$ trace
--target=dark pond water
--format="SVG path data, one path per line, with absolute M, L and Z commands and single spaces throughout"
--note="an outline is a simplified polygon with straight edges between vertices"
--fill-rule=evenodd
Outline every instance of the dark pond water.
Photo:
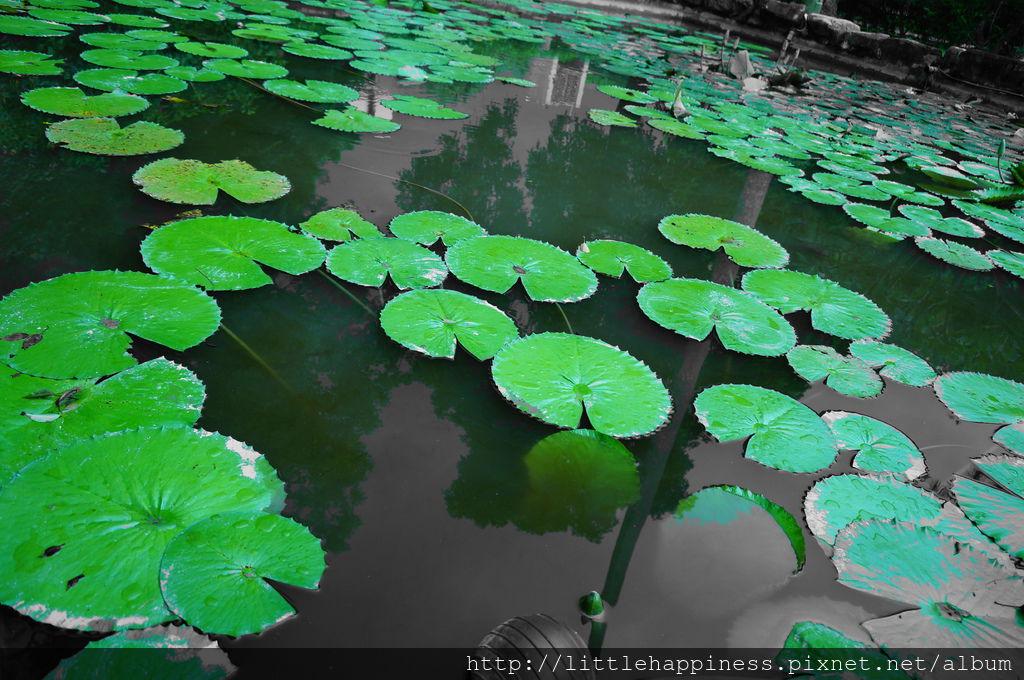
M 226 643 L 230 646 L 470 646 L 507 617 L 542 611 L 578 627 L 577 597 L 603 586 L 623 515 L 594 500 L 582 502 L 568 483 L 562 505 L 549 499 L 525 521 L 520 510 L 531 498 L 525 454 L 553 429 L 513 409 L 492 387 L 488 365 L 461 353 L 454 361 L 432 360 L 405 350 L 382 334 L 377 320 L 317 272 L 300 277 L 275 275 L 275 285 L 248 292 L 216 294 L 227 325 L 251 350 L 219 331 L 207 344 L 173 357 L 195 370 L 209 391 L 200 426 L 242 439 L 267 456 L 288 486 L 288 513 L 308 525 L 330 552 L 320 592 L 286 589 L 300 615 L 258 636 Z M 692 212 L 731 217 L 742 207 L 744 186 L 753 171 L 705 152 L 705 142 L 674 138 L 651 129 L 609 129 L 588 121 L 588 108 L 615 108 L 617 102 L 594 89 L 595 82 L 630 84 L 562 48 L 498 42 L 481 48 L 539 86 L 406 84 L 272 52 L 300 77 L 336 80 L 360 89 L 365 109 L 392 92 L 434 97 L 471 115 L 465 122 L 402 117 L 402 130 L 384 136 L 343 134 L 311 126 L 311 112 L 233 80 L 179 93 L 184 102 L 157 101 L 145 118 L 184 130 L 187 142 L 172 155 L 209 161 L 237 158 L 290 177 L 292 193 L 267 205 L 245 206 L 222 200 L 210 213 L 250 215 L 296 224 L 320 209 L 349 203 L 381 227 L 398 213 L 428 209 L 461 212 L 453 198 L 490 232 L 543 239 L 573 252 L 583 240 L 616 237 L 661 253 L 679 276 L 707 277 L 715 256 L 665 242 L 654 226 L 667 214 Z M 716 444 L 690 414 L 675 444 L 635 550 L 607 631 L 607 646 L 778 646 L 792 622 L 821 611 L 850 624 L 903 607 L 836 584 L 832 564 L 812 541 L 805 569 L 794 577 L 792 551 L 759 516 L 744 516 L 729 525 L 679 525 L 669 514 L 683 496 L 710 484 L 736 484 L 766 495 L 800 517 L 802 496 L 818 475 L 800 475 L 769 469 L 743 458 L 741 442 Z M 894 320 L 891 341 L 919 354 L 937 369 L 975 370 L 1021 380 L 1024 327 L 1020 303 L 1021 281 L 1003 272 L 975 273 L 945 265 L 913 247 L 861 229 L 838 208 L 813 204 L 772 181 L 756 225 L 790 250 L 792 268 L 828 277 L 875 300 Z M 110 159 L 50 148 L 40 134 L 44 117 L 16 103 L 23 86 L 4 81 L 0 288 L 3 292 L 66 272 L 94 269 L 145 269 L 137 250 L 148 224 L 160 224 L 181 210 L 142 195 L 128 179 L 144 158 Z M 957 422 L 930 391 L 889 382 L 879 399 L 853 399 L 797 378 L 783 358 L 754 358 L 714 348 L 701 369 L 697 388 L 730 381 L 766 386 L 798 398 L 818 412 L 840 409 L 872 415 L 903 429 L 924 452 L 936 485 L 989 449 L 994 426 Z M 603 278 L 596 296 L 563 308 L 575 331 L 624 347 L 668 380 L 697 343 L 654 326 L 636 307 L 634 282 Z M 483 296 L 512 314 L 524 333 L 566 329 L 555 306 L 530 302 L 519 288 L 507 295 Z M 377 292 L 343 284 L 374 311 L 383 303 Z M 831 342 L 797 316 L 801 342 Z M 643 463 L 649 447 L 640 441 L 627 443 Z M 850 471 L 846 454 L 827 473 Z

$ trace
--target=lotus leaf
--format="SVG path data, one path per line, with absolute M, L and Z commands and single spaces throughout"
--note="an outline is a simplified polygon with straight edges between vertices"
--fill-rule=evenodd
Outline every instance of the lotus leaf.
M 661 131 L 677 136 L 689 139 L 702 140 L 705 138 L 705 134 L 698 128 L 683 122 L 672 119 L 649 118 L 646 123 L 652 127 Z
M 301 230 L 322 240 L 339 241 L 346 241 L 352 238 L 377 238 L 383 236 L 377 226 L 361 217 L 355 210 L 342 208 L 332 208 L 312 215 L 309 219 L 298 225 Z
M 174 44 L 176 49 L 185 53 L 206 58 L 218 58 L 237 59 L 246 57 L 249 51 L 239 46 L 213 42 L 179 42 Z
M 846 197 L 836 192 L 825 190 L 810 190 L 800 192 L 802 196 L 814 202 L 832 206 L 843 205 L 847 203 Z
M 914 240 L 920 249 L 945 262 L 961 268 L 977 271 L 987 271 L 995 267 L 985 254 L 957 242 L 933 238 L 924 238 L 919 237 Z
M 288 73 L 288 69 L 280 65 L 256 60 L 241 60 L 216 58 L 204 60 L 203 64 L 205 68 L 236 77 L 264 80 L 285 77 Z
M 601 125 L 636 128 L 636 121 L 622 114 L 615 111 L 599 109 L 590 109 L 587 114 L 591 120 Z
M 966 238 L 978 238 L 984 236 L 984 230 L 976 224 L 960 218 L 954 217 L 948 217 L 931 225 L 931 229 L 951 235 Z
M 857 454 L 852 463 L 853 467 L 868 472 L 890 472 L 902 479 L 913 480 L 927 472 L 924 458 L 913 442 L 897 429 L 883 422 L 864 415 L 842 411 L 831 411 L 823 414 L 822 418 L 829 426 L 841 450 L 855 450 Z
M 299 42 L 289 42 L 281 46 L 282 50 L 290 54 L 308 58 L 328 60 L 346 60 L 352 58 L 352 53 L 347 50 L 332 46 L 298 41 Z
M 993 436 L 993 441 L 1002 445 L 1019 454 L 1024 455 L 1024 422 L 1014 424 L 1004 427 L 997 431 Z
M 132 50 L 114 49 L 96 49 L 83 51 L 79 56 L 84 60 L 102 67 L 137 71 L 154 70 L 160 70 L 178 65 L 178 61 L 172 58 L 161 55 L 147 54 Z
M 85 153 L 118 156 L 139 155 L 162 152 L 180 145 L 185 139 L 181 131 L 144 121 L 135 122 L 122 128 L 114 118 L 92 118 L 68 119 L 47 127 L 46 135 L 47 139 L 68 149 Z
M 118 33 L 100 32 L 79 35 L 79 39 L 86 44 L 96 47 L 111 49 L 117 49 L 142 51 L 161 50 L 167 47 L 167 43 L 161 41 L 145 40 Z
M 536 87 L 536 83 L 532 81 L 520 78 L 505 76 L 498 76 L 497 80 L 510 84 L 522 87 Z
M 73 30 L 70 26 L 23 16 L 13 16 L 9 14 L 0 14 L 0 33 L 25 36 L 40 37 L 56 37 L 65 35 Z
M 577 428 L 585 411 L 594 430 L 613 437 L 635 437 L 650 433 L 665 424 L 671 410 L 671 398 L 660 380 L 645 364 L 626 352 L 593 338 L 561 333 L 542 333 L 525 337 L 508 345 L 495 356 L 492 365 L 492 376 L 501 394 L 519 409 L 543 421 L 565 428 Z
M 113 13 L 108 13 L 107 16 L 112 23 L 120 25 L 144 28 L 162 28 L 168 26 L 168 23 L 157 17 L 133 14 Z
M 989 259 L 1001 268 L 1018 277 L 1024 278 L 1024 253 L 1010 251 L 992 250 L 985 254 Z
M 185 160 L 174 158 L 164 158 L 144 166 L 133 175 L 133 181 L 148 195 L 160 200 L 176 203 L 199 205 L 213 205 L 216 201 L 219 190 L 244 203 L 261 203 L 276 199 L 286 194 L 292 188 L 287 178 L 282 175 L 268 171 L 259 171 L 249 164 L 239 160 L 232 160 L 209 164 L 194 160 Z
M 140 95 L 159 95 L 179 92 L 187 88 L 187 83 L 181 79 L 161 73 L 152 73 L 140 75 L 135 71 L 116 69 L 90 69 L 74 73 L 74 80 L 80 84 L 92 88 L 111 92 L 120 91 Z
M 923 386 L 929 384 L 936 376 L 935 371 L 921 358 L 905 349 L 894 345 L 867 340 L 852 342 L 849 349 L 852 355 L 860 359 L 873 368 L 880 368 L 879 373 L 884 376 L 911 386 Z
M 333 248 L 327 256 L 327 267 L 330 272 L 342 279 L 359 285 L 380 287 L 389 274 L 396 286 L 402 289 L 417 288 L 428 288 L 440 285 L 449 273 L 442 259 L 427 249 L 412 242 L 396 238 L 369 238 L 349 241 Z
M 126 352 L 130 341 L 128 333 L 181 351 L 204 340 L 217 329 L 221 314 L 213 299 L 193 287 L 141 272 L 91 271 L 66 274 L 16 290 L 0 301 L 0 340 L 4 364 L 31 375 L 58 378 L 87 378 L 108 375 L 133 366 L 138 362 Z
M 986 220 L 986 226 L 993 231 L 1017 242 L 1024 243 L 1024 217 L 1017 217 L 1016 222 L 1012 222 L 993 219 Z
M 954 169 L 940 166 L 920 167 L 920 171 L 932 179 L 942 184 L 961 189 L 972 189 L 979 186 L 975 180 Z
M 915 192 L 914 187 L 909 185 L 889 180 L 874 180 L 872 183 L 875 187 L 880 189 L 893 196 L 899 196 Z
M 204 68 L 197 68 L 189 66 L 176 66 L 165 69 L 164 73 L 169 76 L 188 82 L 217 82 L 226 78 L 225 74 Z
M 143 97 L 122 93 L 107 93 L 87 97 L 80 88 L 57 87 L 31 89 L 21 95 L 21 101 L 27 106 L 39 111 L 56 115 L 87 118 L 92 117 L 114 117 L 135 114 L 148 108 L 149 102 Z
M 297 100 L 321 103 L 344 103 L 357 100 L 359 96 L 359 92 L 347 86 L 331 82 L 316 80 L 306 80 L 304 84 L 297 81 L 284 79 L 274 79 L 263 82 L 263 87 L 274 93 Z
M 664 280 L 672 276 L 672 269 L 663 259 L 650 251 L 641 247 L 627 242 L 611 240 L 598 240 L 583 243 L 577 250 L 576 256 L 585 265 L 598 273 L 618 278 L 627 271 L 634 280 L 641 283 Z
M 460 119 L 467 118 L 468 114 L 446 107 L 433 100 L 405 95 L 392 95 L 393 99 L 381 101 L 381 106 L 408 115 L 438 119 Z
M 416 211 L 396 216 L 389 225 L 390 230 L 396 237 L 429 246 L 441 239 L 445 246 L 451 246 L 464 239 L 485 235 L 483 228 L 471 220 L 445 212 L 435 211 Z
M 186 42 L 188 38 L 172 31 L 158 30 L 144 28 L 134 30 L 126 31 L 125 35 L 139 39 L 169 43 Z
M 745 456 L 765 466 L 796 472 L 814 472 L 829 467 L 837 456 L 837 445 L 828 427 L 812 410 L 793 399 L 776 391 L 749 385 L 726 384 L 713 386 L 702 391 L 694 402 L 696 415 L 707 431 L 720 441 L 729 441 L 752 436 L 747 443 Z
M 1002 465 L 1007 470 L 1000 470 L 991 465 L 986 469 L 980 465 L 981 469 L 1003 486 L 1015 492 L 1010 494 L 981 483 L 958 476 L 954 478 L 952 489 L 958 504 L 969 518 L 982 532 L 1010 554 L 1019 559 L 1024 557 L 1024 501 L 1021 497 L 1020 470 L 1014 458 L 992 457 L 1003 458 Z M 995 475 L 989 470 L 995 469 Z M 1002 472 L 1002 479 L 997 477 Z
M 787 353 L 787 360 L 796 373 L 810 382 L 824 380 L 827 386 L 840 393 L 858 397 L 873 397 L 881 393 L 883 385 L 877 374 L 865 363 L 858 358 L 843 356 L 831 347 L 820 345 L 798 345 Z
M 313 121 L 314 124 L 331 129 L 347 132 L 365 132 L 384 133 L 393 132 L 399 129 L 401 125 L 386 119 L 379 118 L 350 106 L 343 111 L 334 109 L 328 109 L 323 117 Z
M 34 75 L 38 76 L 55 75 L 60 75 L 62 71 L 60 65 L 64 61 L 47 54 L 38 52 L 14 50 L 0 50 L 0 72 L 21 75 Z
M 975 203 L 959 200 L 954 200 L 953 203 L 958 209 L 968 217 L 984 220 L 991 225 L 992 222 L 999 223 L 1011 226 L 1020 226 L 1022 222 L 1022 218 L 1005 209 L 980 203 Z
M 626 101 L 642 104 L 647 104 L 659 101 L 658 98 L 637 90 L 610 85 L 598 85 L 597 89 L 601 92 L 611 97 Z
M 954 372 L 943 375 L 934 381 L 933 385 L 936 395 L 957 417 L 967 421 L 989 423 L 1013 423 L 1024 421 L 1024 384 L 1017 382 L 985 374 L 968 372 Z
M 686 215 L 671 215 L 664 218 L 658 223 L 658 230 L 670 241 L 677 244 L 714 251 L 723 248 L 726 254 L 739 265 L 752 268 L 771 267 L 783 267 L 789 262 L 789 256 L 785 249 L 775 241 L 753 228 L 733 221 L 706 215 L 688 214 Z

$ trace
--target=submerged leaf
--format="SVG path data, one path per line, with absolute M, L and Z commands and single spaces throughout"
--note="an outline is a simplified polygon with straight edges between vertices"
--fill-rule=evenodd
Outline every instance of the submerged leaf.
M 451 246 L 463 239 L 485 235 L 484 229 L 476 223 L 463 217 L 444 212 L 424 210 L 401 214 L 395 217 L 388 226 L 396 237 L 429 246 L 441 239 L 445 246 Z
M 576 256 L 585 265 L 598 273 L 618 278 L 627 270 L 636 282 L 662 281 L 672 276 L 671 268 L 663 259 L 650 251 L 634 244 L 615 240 L 598 240 L 585 242 L 577 249 Z
M 852 463 L 853 467 L 868 472 L 890 472 L 905 480 L 912 480 L 926 473 L 924 458 L 913 442 L 897 429 L 883 422 L 864 415 L 842 411 L 829 411 L 820 416 L 829 426 L 841 450 L 855 450 L 857 454 Z
M 858 397 L 873 397 L 881 393 L 883 385 L 876 373 L 865 363 L 858 359 L 841 355 L 831 347 L 820 345 L 799 345 L 787 352 L 787 360 L 797 374 L 810 382 L 824 380 L 827 386 L 840 393 Z
M 298 225 L 301 230 L 322 240 L 339 241 L 347 241 L 351 238 L 377 238 L 385 236 L 380 232 L 377 226 L 361 217 L 355 210 L 343 208 L 332 208 L 312 215 L 309 219 Z
M 219 190 L 244 203 L 262 203 L 281 197 L 291 189 L 290 183 L 285 176 L 269 171 L 259 171 L 249 164 L 239 160 L 231 160 L 210 164 L 195 160 L 185 160 L 174 158 L 164 158 L 144 166 L 135 172 L 132 178 L 144 193 L 157 199 L 175 203 L 199 205 L 213 205 L 216 201 Z
M 868 340 L 860 340 L 850 344 L 849 350 L 852 355 L 860 359 L 873 368 L 878 368 L 881 375 L 905 384 L 913 386 L 923 386 L 928 384 L 936 377 L 936 373 L 924 360 L 907 350 L 895 345 Z
M 677 244 L 714 251 L 723 248 L 728 256 L 739 265 L 752 268 L 771 267 L 783 267 L 789 262 L 789 255 L 783 247 L 767 236 L 744 224 L 712 216 L 696 214 L 672 215 L 663 218 L 658 225 L 659 231 L 670 241 Z
M 423 247 L 403 239 L 382 237 L 348 241 L 333 248 L 328 254 L 327 269 L 333 274 L 344 280 L 361 285 L 378 287 L 382 285 L 389 274 L 396 286 L 402 289 L 417 288 L 428 288 L 440 285 L 449 273 L 444 262 L 440 257 Z
M 185 139 L 181 131 L 145 121 L 136 122 L 122 128 L 114 118 L 102 118 L 67 119 L 48 127 L 46 133 L 47 139 L 68 149 L 85 153 L 120 156 L 148 154 L 165 151 L 180 145 Z

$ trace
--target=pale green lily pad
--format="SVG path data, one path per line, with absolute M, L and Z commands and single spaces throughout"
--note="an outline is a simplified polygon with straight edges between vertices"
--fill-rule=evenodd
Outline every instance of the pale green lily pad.
M 294 55 L 308 58 L 328 60 L 346 60 L 352 58 L 352 52 L 347 50 L 332 46 L 298 41 L 299 42 L 289 42 L 281 46 L 281 50 Z
M 140 51 L 163 50 L 168 44 L 162 41 L 146 40 L 119 33 L 98 32 L 79 35 L 79 39 L 90 46 L 111 49 L 123 49 Z
M 635 437 L 648 434 L 662 426 L 667 420 L 671 410 L 671 399 L 663 383 L 645 364 L 626 352 L 594 338 L 560 333 L 542 333 L 525 337 L 508 345 L 495 356 L 492 365 L 492 376 L 501 394 L 519 409 L 543 421 L 565 428 L 577 428 L 585 411 L 594 430 L 613 437 Z
M 199 520 L 219 512 L 280 510 L 285 492 L 272 467 L 260 454 L 238 441 L 217 434 L 177 427 L 130 430 L 77 442 L 24 467 L 0 492 L 0 512 L 10 523 L 0 538 L 0 569 L 6 576 L 0 584 L 0 599 L 27 616 L 52 625 L 85 630 L 104 631 L 146 627 L 177 618 L 164 603 L 159 584 L 159 566 L 166 546 L 176 534 Z
M 0 72 L 18 75 L 32 75 L 37 76 L 60 75 L 62 71 L 60 64 L 64 61 L 48 54 L 30 51 L 12 50 L 0 50 Z
M 830 467 L 837 454 L 837 445 L 828 427 L 810 408 L 777 391 L 749 385 L 726 384 L 713 386 L 702 391 L 695 400 L 694 407 L 697 417 L 712 436 L 723 442 L 752 436 L 746 444 L 745 456 L 765 466 L 796 472 L 813 472 Z
M 101 67 L 119 69 L 140 71 L 153 70 L 160 70 L 178 65 L 178 61 L 172 58 L 155 54 L 144 54 L 140 51 L 116 49 L 94 49 L 84 51 L 79 55 L 83 60 Z
M 174 44 L 175 49 L 185 53 L 206 58 L 218 58 L 237 59 L 246 57 L 249 51 L 239 46 L 214 42 L 187 42 L 179 42 Z
M 890 472 L 905 480 L 913 480 L 926 473 L 926 465 L 923 456 L 910 439 L 897 429 L 883 422 L 864 415 L 842 411 L 829 411 L 820 416 L 829 426 L 841 450 L 855 450 L 857 454 L 852 463 L 853 467 L 868 472 Z
M 1010 251 L 992 250 L 985 254 L 989 259 L 1001 268 L 1018 277 L 1024 278 L 1024 253 Z
M 130 343 L 129 334 L 182 351 L 204 340 L 216 330 L 220 321 L 219 309 L 213 299 L 194 287 L 142 272 L 91 271 L 66 274 L 16 290 L 0 301 L 0 360 L 21 371 L 33 375 L 57 378 L 86 378 L 112 374 L 135 365 L 137 361 L 126 352 Z
M 865 363 L 859 359 L 841 355 L 833 348 L 821 345 L 798 345 L 787 353 L 787 360 L 796 373 L 809 382 L 824 380 L 826 385 L 837 392 L 857 397 L 874 397 L 881 393 L 883 384 L 877 374 Z
M 591 120 L 601 125 L 635 128 L 637 124 L 635 120 L 615 111 L 599 109 L 590 109 L 587 114 Z
M 392 95 L 393 99 L 380 101 L 381 106 L 394 111 L 408 115 L 436 119 L 461 119 L 466 118 L 470 115 L 442 105 L 434 100 L 406 95 Z
M 309 219 L 298 225 L 302 231 L 323 240 L 336 241 L 347 241 L 353 238 L 379 238 L 384 236 L 376 225 L 366 220 L 355 210 L 344 208 L 332 208 L 312 215 Z
M 349 241 L 332 248 L 327 257 L 327 269 L 333 274 L 344 280 L 360 285 L 378 287 L 383 285 L 389 273 L 394 284 L 401 289 L 434 287 L 440 285 L 447 276 L 448 271 L 443 260 L 427 249 L 412 242 L 396 238 L 369 238 Z
M 825 205 L 837 206 L 847 204 L 847 200 L 845 196 L 836 192 L 827 190 L 808 190 L 799 192 L 801 195 L 811 201 Z
M 210 164 L 188 159 L 164 158 L 141 167 L 132 177 L 133 182 L 146 194 L 156 199 L 174 203 L 198 205 L 214 205 L 220 190 L 243 203 L 261 203 L 280 198 L 292 188 L 286 176 L 269 171 L 259 171 L 249 164 L 239 160 L 231 160 Z
M 95 118 L 69 119 L 49 126 L 46 131 L 47 139 L 68 149 L 89 154 L 120 156 L 141 155 L 162 152 L 180 145 L 184 140 L 184 135 L 181 131 L 145 121 L 136 122 L 122 128 L 114 118 Z
M 345 132 L 365 132 L 384 133 L 393 132 L 399 129 L 401 125 L 392 121 L 376 117 L 350 106 L 343 111 L 334 109 L 328 109 L 322 118 L 312 121 L 315 125 Z
M 954 372 L 943 375 L 934 381 L 933 385 L 936 395 L 957 417 L 971 422 L 994 423 L 1013 423 L 1024 421 L 1024 384 L 1014 381 L 980 373 L 966 372 Z
M 277 64 L 255 60 L 217 59 L 208 59 L 203 62 L 204 67 L 230 76 L 260 80 L 282 78 L 288 74 L 288 69 Z
M 164 70 L 165 74 L 184 81 L 191 82 L 215 82 L 223 80 L 227 77 L 222 73 L 203 68 L 197 68 L 189 66 L 175 66 Z
M 852 355 L 860 359 L 873 368 L 878 368 L 880 375 L 911 386 L 923 386 L 928 384 L 936 378 L 936 373 L 924 360 L 907 350 L 895 345 L 867 340 L 852 342 L 849 349 Z
M 278 515 L 249 512 L 227 512 L 196 522 L 174 537 L 168 544 L 160 566 L 160 587 L 168 607 L 189 623 L 207 632 L 235 636 L 257 633 L 294 615 L 296 610 L 265 579 L 309 589 L 316 589 L 325 568 L 324 552 L 318 539 L 299 523 Z
M 984 230 L 976 224 L 957 217 L 949 217 L 930 225 L 933 230 L 947 234 L 964 238 L 979 238 L 984 236 Z
M 264 81 L 263 87 L 276 94 L 293 99 L 318 103 L 345 103 L 357 100 L 360 96 L 357 90 L 341 84 L 330 82 L 310 79 L 303 83 L 282 78 Z
M 705 133 L 698 128 L 678 120 L 657 118 L 648 118 L 646 122 L 650 126 L 661 131 L 683 138 L 697 140 L 701 140 L 705 139 Z
M 663 259 L 650 251 L 634 244 L 615 240 L 598 240 L 585 242 L 577 249 L 576 256 L 585 265 L 598 273 L 617 278 L 621 277 L 627 271 L 634 280 L 641 283 L 666 280 L 672 276 L 672 269 Z
M 1015 452 L 1024 456 L 1024 421 L 1001 428 L 993 436 L 993 441 L 1002 445 Z
M 638 294 L 638 303 L 645 315 L 660 325 L 687 337 L 699 340 L 706 338 L 714 327 L 723 346 L 734 351 L 764 356 L 776 356 L 786 353 L 796 342 L 795 332 L 789 323 L 779 313 L 750 294 L 730 287 L 698 279 L 673 279 L 647 284 Z
M 956 476 L 951 487 L 957 503 L 974 524 L 987 536 L 1010 554 L 1019 559 L 1024 559 L 1024 500 L 1019 495 L 1007 493 L 982 483 Z M 1015 465 L 1013 471 L 1020 474 Z
M 401 214 L 395 217 L 389 225 L 390 232 L 396 237 L 429 246 L 441 239 L 445 246 L 451 246 L 466 238 L 471 238 L 485 235 L 484 229 L 478 224 L 466 218 L 446 212 L 425 210 Z
M 945 262 L 961 268 L 977 271 L 990 271 L 994 266 L 986 255 L 970 247 L 957 242 L 933 238 L 925 238 L 917 237 L 914 242 L 922 250 Z
M 461 280 L 482 289 L 505 294 L 520 279 L 528 295 L 534 300 L 554 302 L 574 302 L 591 296 L 597 290 L 597 279 L 593 272 L 570 254 L 548 243 L 526 238 L 507 236 L 483 236 L 461 240 L 446 253 L 446 261 L 453 274 Z
M 0 33 L 25 36 L 40 37 L 54 37 L 63 36 L 72 31 L 72 27 L 50 21 L 45 21 L 23 16 L 16 16 L 5 14 L 0 14 Z
M 255 288 L 272 283 L 271 277 L 263 270 L 263 266 L 297 275 L 310 271 L 323 264 L 325 256 L 324 246 L 316 238 L 290 231 L 286 225 L 272 221 L 249 217 L 219 216 L 207 216 L 171 222 L 149 233 L 141 245 L 142 258 L 156 273 L 211 290 L 241 290 Z
M 84 438 L 144 426 L 192 426 L 199 417 L 204 398 L 204 386 L 190 370 L 165 359 L 154 359 L 119 373 L 98 383 L 94 380 L 72 381 L 32 377 L 0 365 L 0 422 L 5 430 L 0 434 L 0 489 L 22 467 L 40 456 Z
M 120 91 L 138 95 L 160 95 L 180 92 L 188 87 L 187 82 L 178 78 L 161 73 L 150 73 L 139 75 L 136 71 L 117 69 L 90 69 L 74 73 L 74 80 L 80 84 L 89 87 L 110 92 Z
M 677 244 L 714 251 L 723 248 L 726 254 L 739 265 L 753 268 L 785 266 L 789 260 L 788 252 L 780 245 L 769 237 L 750 227 L 730 220 L 706 215 L 694 214 L 672 215 L 663 218 L 658 225 L 658 230 L 670 241 Z
M 447 290 L 417 290 L 404 293 L 392 299 L 381 312 L 380 319 L 382 329 L 391 339 L 408 348 L 433 357 L 454 358 L 457 342 L 467 351 L 481 361 L 490 359 L 504 346 L 519 336 L 515 323 L 502 311 L 480 299 L 460 292 Z
M 891 321 L 884 311 L 867 298 L 836 283 L 813 275 L 787 270 L 765 270 L 749 271 L 743 278 L 742 287 L 770 305 L 787 314 L 802 309 L 810 310 L 812 325 L 819 330 L 845 339 L 882 339 L 890 333 Z
M 22 103 L 36 110 L 56 115 L 85 118 L 96 117 L 113 117 L 136 114 L 148 108 L 150 104 L 145 98 L 120 92 L 86 96 L 80 88 L 60 87 L 49 87 L 30 90 L 22 94 L 21 99 Z

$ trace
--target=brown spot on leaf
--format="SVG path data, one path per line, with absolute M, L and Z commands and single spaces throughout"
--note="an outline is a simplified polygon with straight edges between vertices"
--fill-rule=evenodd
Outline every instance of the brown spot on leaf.
M 22 341 L 22 350 L 27 349 L 40 342 L 43 338 L 41 333 L 34 334 L 20 333 L 15 333 L 5 336 L 0 339 L 7 341 Z
M 51 546 L 44 550 L 40 557 L 44 558 L 51 557 L 59 552 L 63 546 L 63 544 L 59 545 Z
M 518 274 L 522 275 L 527 273 L 526 269 L 518 265 L 514 265 L 513 267 L 513 271 Z
M 101 325 L 109 329 L 115 329 L 119 328 L 120 323 L 116 320 L 108 318 L 101 319 Z
M 85 575 L 80 573 L 79 575 L 69 580 L 66 585 L 66 589 L 69 590 L 79 582 Z

